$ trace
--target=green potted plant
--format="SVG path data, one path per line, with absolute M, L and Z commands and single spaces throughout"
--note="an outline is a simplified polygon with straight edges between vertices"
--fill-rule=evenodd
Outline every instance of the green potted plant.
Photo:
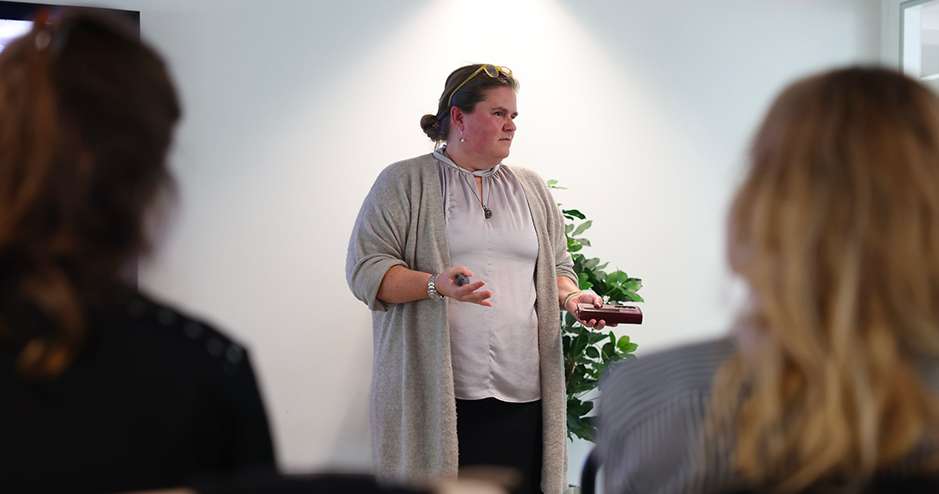
M 580 325 L 570 313 L 562 312 L 561 329 L 566 379 L 568 435 L 572 440 L 575 436 L 595 443 L 595 428 L 589 415 L 594 405 L 593 401 L 584 396 L 598 387 L 600 375 L 612 364 L 622 359 L 635 357 L 634 352 L 637 348 L 628 335 L 617 337 L 612 330 L 600 331 Z M 588 258 L 581 251 L 592 244 L 581 235 L 592 226 L 592 220 L 587 220 L 585 215 L 576 209 L 565 209 L 561 210 L 566 220 L 566 231 L 568 249 L 574 261 L 574 269 L 579 279 L 579 289 L 592 291 L 604 299 L 604 303 L 613 304 L 644 301 L 637 292 L 642 286 L 641 279 L 629 277 L 623 270 L 605 271 L 609 263 L 596 258 Z M 566 189 L 557 185 L 557 180 L 548 180 L 548 187 L 554 189 Z

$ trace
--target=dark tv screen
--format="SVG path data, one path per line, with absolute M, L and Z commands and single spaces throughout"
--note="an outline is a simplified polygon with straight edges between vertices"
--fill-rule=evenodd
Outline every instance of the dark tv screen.
M 34 17 L 41 8 L 49 8 L 53 14 L 66 7 L 61 5 L 0 1 L 0 52 L 6 44 L 28 32 L 32 27 Z M 124 17 L 129 21 L 129 25 L 139 34 L 140 13 L 136 11 L 96 8 L 96 10 L 107 11 Z

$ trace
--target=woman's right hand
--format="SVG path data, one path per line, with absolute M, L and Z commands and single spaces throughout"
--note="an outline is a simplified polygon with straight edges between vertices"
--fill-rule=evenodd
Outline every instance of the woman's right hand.
M 493 293 L 489 290 L 478 290 L 485 285 L 484 281 L 477 281 L 461 286 L 457 285 L 457 277 L 461 274 L 467 277 L 472 277 L 472 272 L 464 266 L 456 266 L 449 268 L 438 275 L 435 279 L 435 287 L 438 293 L 447 297 L 463 302 L 473 303 L 489 307 L 493 306 L 489 300 Z

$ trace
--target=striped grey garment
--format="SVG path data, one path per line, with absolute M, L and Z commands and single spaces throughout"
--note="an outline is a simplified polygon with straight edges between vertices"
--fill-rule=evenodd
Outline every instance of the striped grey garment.
M 644 494 L 717 492 L 735 487 L 731 466 L 723 455 L 708 455 L 708 469 L 698 468 L 698 439 L 702 431 L 710 397 L 713 377 L 722 364 L 734 354 L 735 346 L 729 337 L 674 349 L 624 362 L 616 366 L 603 380 L 600 387 L 602 393 L 598 408 L 598 451 L 603 468 L 604 492 L 608 494 L 640 493 Z
M 720 367 L 734 355 L 736 350 L 730 337 L 678 348 L 620 363 L 605 376 L 600 387 L 602 393 L 598 408 L 598 451 L 604 474 L 604 493 L 609 494 L 640 493 L 646 494 L 689 493 L 697 494 L 731 492 L 744 486 L 742 480 L 734 474 L 729 453 L 733 447 L 732 427 L 722 428 L 715 436 L 723 441 L 719 444 L 706 445 L 703 465 L 698 464 L 701 457 L 699 441 L 709 405 L 713 378 Z M 888 476 L 903 476 L 917 474 L 937 445 L 924 443 L 900 463 L 884 472 Z M 925 386 L 939 394 L 939 358 L 918 358 L 917 369 Z

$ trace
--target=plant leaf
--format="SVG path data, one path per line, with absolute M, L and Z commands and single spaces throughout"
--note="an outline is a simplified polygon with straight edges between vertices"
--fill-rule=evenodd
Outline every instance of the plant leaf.
M 591 345 L 593 345 L 607 338 L 607 335 L 596 331 L 591 331 L 588 340 Z
M 618 284 L 623 284 L 629 279 L 626 273 L 620 270 L 618 270 L 611 273 L 607 277 L 609 281 L 614 282 Z
M 571 235 L 575 237 L 579 235 L 591 227 L 592 223 L 592 220 L 587 220 L 576 227 L 576 228 Z
M 579 289 L 584 290 L 590 289 L 593 284 L 588 280 L 588 275 L 585 273 L 578 273 Z
M 572 347 L 572 352 L 575 358 L 581 353 L 583 352 L 587 344 L 587 339 L 585 334 L 581 333 L 574 341 Z
M 578 210 L 576 209 L 570 209 L 566 210 L 562 210 L 563 215 L 574 217 L 582 220 L 586 219 L 585 215 Z
M 629 301 L 634 302 L 644 302 L 644 301 L 643 297 L 636 293 L 631 291 L 627 291 L 623 294 L 630 299 L 629 300 Z
M 637 291 L 642 288 L 642 284 L 641 280 L 634 278 L 629 278 L 623 283 L 623 287 L 628 290 L 633 292 Z
M 603 332 L 579 324 L 571 313 L 563 312 L 561 316 L 562 348 L 565 366 L 566 390 L 568 401 L 568 438 L 578 437 L 592 442 L 596 435 L 593 418 L 586 416 L 594 407 L 593 401 L 581 398 L 597 388 L 600 376 L 618 361 L 635 358 L 634 352 L 638 347 L 627 334 L 617 339 L 613 331 Z M 565 233 L 568 251 L 571 255 L 579 289 L 592 290 L 607 303 L 638 302 L 644 299 L 636 292 L 642 288 L 642 279 L 629 277 L 626 272 L 618 269 L 609 273 L 605 271 L 610 264 L 597 258 L 587 258 L 582 250 L 592 245 L 589 239 L 579 237 L 593 225 L 580 210 L 574 209 L 564 209 L 563 204 L 557 203 L 565 220 Z M 548 180 L 548 186 L 553 189 L 563 189 L 556 180 Z
M 572 326 L 577 322 L 575 316 L 569 313 L 570 312 L 565 312 L 565 321 L 568 326 Z

